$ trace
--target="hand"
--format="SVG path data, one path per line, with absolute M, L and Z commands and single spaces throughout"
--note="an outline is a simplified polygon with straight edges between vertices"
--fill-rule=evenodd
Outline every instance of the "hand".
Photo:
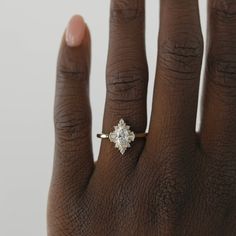
M 161 0 L 161 18 L 158 48 L 159 52 L 151 118 L 148 137 L 135 140 L 123 156 L 107 138 L 102 141 L 98 162 L 94 165 L 91 141 L 91 115 L 89 101 L 90 39 L 88 27 L 80 16 L 73 17 L 64 36 L 58 60 L 55 111 L 55 120 L 56 140 L 54 168 L 49 197 L 48 216 L 48 236 L 138 235 L 225 236 L 236 236 L 236 27 L 236 2 L 231 0 L 209 0 L 209 15 L 207 55 L 205 83 L 203 97 L 203 107 L 200 132 L 196 133 L 195 129 L 200 75 L 203 51 L 203 41 L 200 26 L 198 0 Z M 148 77 L 148 69 L 145 52 L 144 0 L 111 0 L 110 39 L 106 78 L 107 92 L 103 128 L 103 133 L 109 133 L 122 117 L 135 133 L 145 132 L 147 120 L 146 111 L 146 101 Z

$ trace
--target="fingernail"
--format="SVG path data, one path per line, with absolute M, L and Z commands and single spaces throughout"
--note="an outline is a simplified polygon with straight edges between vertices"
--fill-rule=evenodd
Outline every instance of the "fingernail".
M 65 37 L 67 45 L 70 47 L 75 47 L 79 46 L 82 42 L 84 37 L 85 31 L 85 23 L 82 16 L 76 15 L 74 16 L 73 16 L 69 22 L 69 23 L 66 30 L 66 37 Z

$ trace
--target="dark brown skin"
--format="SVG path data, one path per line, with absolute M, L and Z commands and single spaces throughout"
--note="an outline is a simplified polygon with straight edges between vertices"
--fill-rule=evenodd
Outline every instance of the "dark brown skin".
M 88 29 L 82 45 L 76 48 L 69 48 L 63 39 L 59 57 L 55 107 L 55 118 L 56 140 L 54 169 L 49 197 L 48 214 L 48 236 L 55 236 L 131 235 L 186 236 L 236 236 L 236 0 L 209 0 L 208 7 L 209 12 L 206 69 L 201 126 L 200 132 L 196 134 L 195 129 L 200 75 L 203 50 L 203 42 L 199 20 L 198 0 L 161 0 L 161 23 L 160 27 L 156 81 L 154 91 L 153 106 L 148 138 L 144 139 L 137 139 L 123 157 L 109 140 L 103 140 L 98 160 L 94 164 L 91 143 L 91 113 L 89 103 L 90 39 Z M 107 67 L 107 93 L 103 127 L 103 133 L 109 133 L 122 117 L 135 132 L 144 132 L 147 124 L 146 103 L 148 76 L 148 69 L 145 52 L 144 33 L 144 0 L 112 0 L 111 5 L 109 53 Z

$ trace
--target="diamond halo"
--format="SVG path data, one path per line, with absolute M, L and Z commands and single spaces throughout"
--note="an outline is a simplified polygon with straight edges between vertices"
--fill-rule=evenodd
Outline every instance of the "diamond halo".
M 109 134 L 109 140 L 114 143 L 116 148 L 118 148 L 121 154 L 123 155 L 127 149 L 128 148 L 132 146 L 129 144 L 135 140 L 135 133 L 130 130 L 130 126 L 126 125 L 126 124 L 123 119 L 121 119 L 116 127 L 115 125 L 114 127 L 114 131 Z

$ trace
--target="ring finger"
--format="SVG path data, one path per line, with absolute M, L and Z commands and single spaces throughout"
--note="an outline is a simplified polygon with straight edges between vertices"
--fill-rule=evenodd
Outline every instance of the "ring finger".
M 107 76 L 106 80 L 107 88 L 106 102 L 105 106 L 103 126 L 103 133 L 110 133 L 118 123 L 122 117 L 126 123 L 131 126 L 132 131 L 137 132 L 144 132 L 146 128 L 146 96 L 148 77 L 148 70 L 145 49 L 145 0 L 111 0 L 110 25 L 110 37 L 108 58 L 107 65 Z M 114 167 L 116 168 L 120 165 L 124 165 L 120 168 L 124 169 L 132 167 L 137 161 L 137 157 L 142 150 L 144 143 L 143 139 L 138 139 L 132 144 L 132 149 L 127 149 L 123 156 L 110 140 L 103 140 L 101 146 L 100 153 L 97 165 L 102 165 L 102 170 Z

